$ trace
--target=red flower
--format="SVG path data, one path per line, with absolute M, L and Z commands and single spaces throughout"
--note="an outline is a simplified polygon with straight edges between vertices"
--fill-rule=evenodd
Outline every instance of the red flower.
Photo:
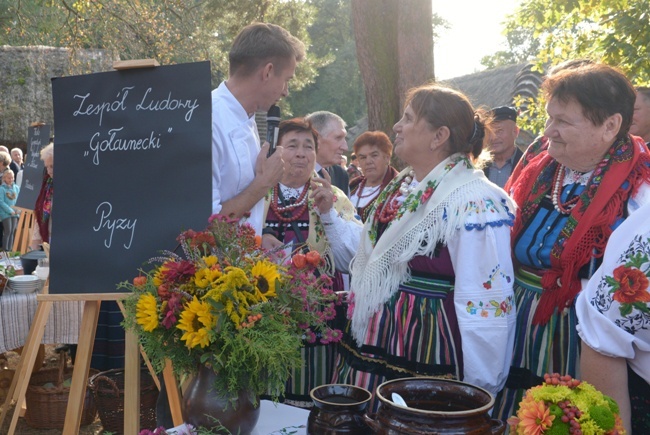
M 164 265 L 165 270 L 162 273 L 163 279 L 168 282 L 183 282 L 188 280 L 193 277 L 196 271 L 196 267 L 193 263 L 187 260 L 183 260 L 178 262 L 166 262 Z
M 488 281 L 483 283 L 483 287 L 488 290 L 492 288 L 492 286 L 491 281 Z
M 638 269 L 634 269 L 621 265 L 614 270 L 613 274 L 615 280 L 619 282 L 619 289 L 613 294 L 612 298 L 620 303 L 632 304 L 636 302 L 650 302 L 650 294 L 648 288 L 650 283 L 646 275 Z
M 420 201 L 422 203 L 426 202 L 431 196 L 433 192 L 434 191 L 432 187 L 429 187 L 422 193 Z

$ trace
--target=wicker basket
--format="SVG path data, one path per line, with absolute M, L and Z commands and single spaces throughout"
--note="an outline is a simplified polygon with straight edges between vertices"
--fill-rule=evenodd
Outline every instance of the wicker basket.
M 64 351 L 59 356 L 59 368 L 41 370 L 32 374 L 26 393 L 26 401 L 27 409 L 25 415 L 26 424 L 31 427 L 39 429 L 63 429 L 64 425 L 70 388 L 63 385 L 64 379 L 72 376 L 73 367 L 67 367 L 67 355 Z M 87 389 L 81 419 L 81 426 L 90 424 L 96 419 L 97 411 L 92 393 Z M 90 369 L 90 375 L 98 374 L 98 370 Z M 43 386 L 49 382 L 55 386 L 48 388 Z
M 99 373 L 91 377 L 89 383 L 95 399 L 104 431 L 116 433 L 122 433 L 124 428 L 124 369 L 114 369 Z M 140 376 L 140 427 L 144 429 L 156 427 L 156 404 L 159 392 L 152 377 L 146 368 L 142 368 Z

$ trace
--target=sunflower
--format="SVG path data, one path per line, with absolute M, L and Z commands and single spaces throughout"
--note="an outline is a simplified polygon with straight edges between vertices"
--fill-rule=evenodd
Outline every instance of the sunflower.
M 194 276 L 194 282 L 197 287 L 204 289 L 208 287 L 211 284 L 215 283 L 222 275 L 221 271 L 217 268 L 209 268 L 205 267 L 197 270 Z
M 141 296 L 138 301 L 136 307 L 136 322 L 143 327 L 144 331 L 151 332 L 157 328 L 159 323 L 158 316 L 157 301 L 156 297 L 151 294 L 146 293 Z
M 256 263 L 251 270 L 251 274 L 256 281 L 256 287 L 258 295 L 265 303 L 269 298 L 277 296 L 276 291 L 276 283 L 282 277 L 277 267 L 278 266 L 265 259 Z
M 191 349 L 199 345 L 203 348 L 210 344 L 210 332 L 216 324 L 216 318 L 210 312 L 210 305 L 206 302 L 199 301 L 195 295 L 192 301 L 186 304 L 184 309 L 181 313 L 177 328 L 185 332 L 180 339 L 185 341 L 188 348 Z

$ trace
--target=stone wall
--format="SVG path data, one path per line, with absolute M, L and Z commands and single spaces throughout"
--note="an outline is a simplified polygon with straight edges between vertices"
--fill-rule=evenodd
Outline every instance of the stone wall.
M 20 47 L 16 46 L 0 46 L 0 143 L 12 148 L 16 146 L 24 148 L 27 140 L 27 131 L 30 124 L 37 122 L 43 122 L 52 126 L 52 133 L 54 134 L 51 87 L 51 78 L 56 77 L 112 70 L 113 57 L 106 50 L 86 50 L 76 51 L 66 48 L 39 46 Z

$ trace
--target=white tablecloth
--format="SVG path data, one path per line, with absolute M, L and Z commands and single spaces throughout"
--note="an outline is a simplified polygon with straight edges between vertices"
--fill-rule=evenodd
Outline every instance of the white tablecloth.
M 6 288 L 0 297 L 0 353 L 18 348 L 24 345 L 37 308 L 36 293 L 26 294 L 17 294 Z M 80 301 L 68 301 L 64 302 L 54 302 L 46 324 L 44 335 L 42 342 L 46 344 L 69 343 L 77 343 L 84 302 Z
M 284 435 L 288 434 L 295 435 L 305 435 L 309 411 L 304 409 L 294 407 L 282 404 L 275 404 L 271 401 L 266 400 L 262 400 L 259 420 L 251 435 Z M 182 425 L 173 429 L 169 432 L 173 434 L 182 435 L 189 433 Z

